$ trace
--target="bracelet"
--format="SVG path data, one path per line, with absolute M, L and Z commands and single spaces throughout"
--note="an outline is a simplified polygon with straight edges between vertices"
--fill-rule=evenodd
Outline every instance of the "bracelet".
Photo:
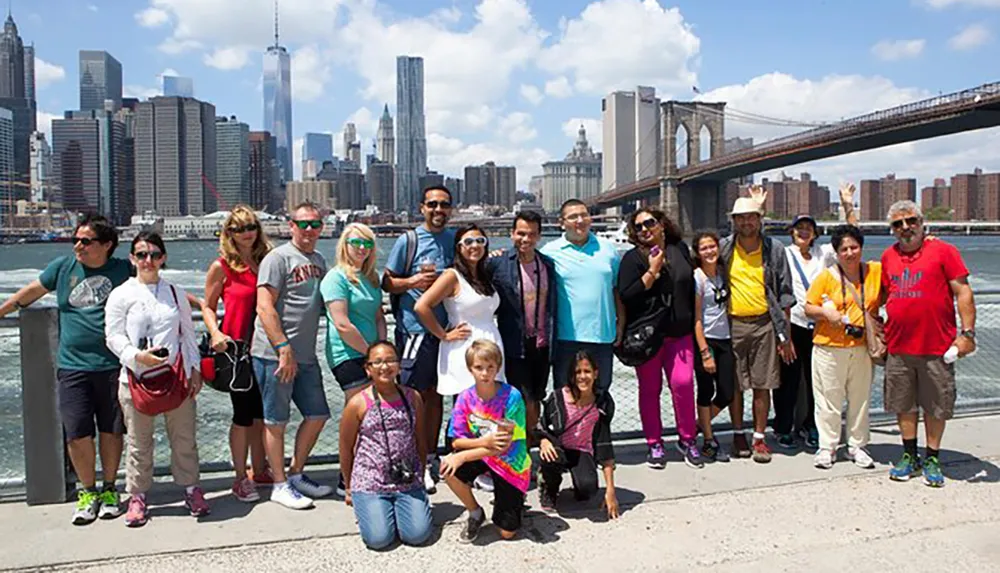
M 12 301 L 14 305 L 18 310 L 22 310 L 28 307 L 26 306 L 28 305 L 22 305 L 19 300 L 13 298 L 9 299 Z
M 702 356 L 709 356 L 711 355 L 711 351 L 709 348 L 705 348 L 700 351 Z
M 284 347 L 289 346 L 289 342 L 286 338 L 286 340 L 278 344 L 273 347 L 275 351 L 277 351 Z

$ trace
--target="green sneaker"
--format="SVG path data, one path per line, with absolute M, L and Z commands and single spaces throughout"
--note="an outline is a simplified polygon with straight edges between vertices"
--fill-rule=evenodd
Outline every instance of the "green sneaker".
M 78 501 L 72 519 L 73 525 L 86 525 L 91 523 L 97 519 L 98 510 L 101 504 L 99 494 L 95 491 L 81 490 L 78 494 Z
M 106 489 L 99 494 L 100 508 L 98 512 L 98 518 L 108 520 L 116 518 L 121 515 L 122 511 L 120 505 L 120 496 L 118 491 L 114 489 Z
M 913 457 L 908 453 L 904 453 L 902 457 L 890 471 L 890 480 L 904 482 L 909 480 L 913 476 L 919 475 L 921 468 L 921 463 L 918 457 Z
M 944 487 L 945 481 L 941 468 L 940 463 L 937 457 L 929 457 L 924 460 L 923 467 L 923 476 L 926 485 L 931 487 L 938 488 Z

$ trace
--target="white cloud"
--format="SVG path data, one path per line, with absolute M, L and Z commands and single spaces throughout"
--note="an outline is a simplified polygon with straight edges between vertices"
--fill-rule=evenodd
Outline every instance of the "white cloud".
M 964 6 L 978 8 L 1000 8 L 1000 0 L 923 0 L 924 4 L 932 8 L 939 9 L 948 8 L 954 6 Z
M 222 70 L 237 70 L 247 65 L 249 58 L 249 53 L 251 47 L 243 45 L 241 46 L 228 46 L 215 49 L 213 53 L 207 54 L 203 57 L 204 64 L 211 67 Z
M 161 43 L 158 47 L 159 50 L 164 53 L 170 55 L 177 55 L 203 48 L 203 43 L 191 39 L 179 40 L 175 38 L 168 38 Z
M 88 4 L 87 7 L 88 10 L 95 13 L 99 12 L 99 7 L 93 4 Z
M 128 97 L 142 99 L 148 99 L 162 94 L 162 87 L 153 87 L 138 85 L 125 85 L 123 88 L 123 96 Z
M 545 94 L 555 98 L 567 98 L 573 95 L 573 90 L 568 79 L 564 76 L 559 76 L 558 78 L 545 82 Z
M 331 76 L 331 67 L 318 47 L 314 45 L 307 45 L 293 52 L 291 58 L 292 96 L 295 101 L 314 101 L 320 98 L 325 92 L 325 85 Z
M 974 24 L 965 28 L 949 39 L 948 43 L 950 48 L 954 50 L 970 50 L 985 44 L 992 39 L 992 35 L 989 29 L 985 26 L 981 24 Z
M 514 165 L 517 169 L 516 173 L 518 189 L 526 189 L 531 176 L 542 174 L 541 164 L 550 159 L 550 154 L 543 149 L 520 146 L 510 147 L 487 142 L 467 143 L 460 139 L 446 136 L 436 133 L 430 133 L 427 138 L 428 146 L 428 161 L 429 167 L 443 173 L 463 174 L 465 165 L 480 165 L 488 161 L 493 161 L 498 165 Z
M 348 116 L 345 123 L 354 123 L 356 128 L 358 139 L 361 143 L 361 156 L 371 152 L 371 145 L 372 139 L 377 131 L 378 117 L 367 107 L 361 107 Z M 342 131 L 335 135 L 335 141 L 340 135 L 339 139 L 343 140 Z
M 919 56 L 923 52 L 926 42 L 924 39 L 913 39 L 909 40 L 883 40 L 878 42 L 871 48 L 871 52 L 879 59 L 885 61 L 895 61 Z
M 637 85 L 651 85 L 666 93 L 679 90 L 687 92 L 698 78 L 693 70 L 700 47 L 700 41 L 677 8 L 664 9 L 657 0 L 598 0 L 588 5 L 579 16 L 561 23 L 561 35 L 556 43 L 544 49 L 538 61 L 539 67 L 553 73 L 571 76 L 575 91 L 596 95 L 604 95 L 617 89 L 633 89 Z
M 64 116 L 60 114 L 56 114 L 38 110 L 36 113 L 36 118 L 37 130 L 46 134 L 49 144 L 52 144 L 51 135 L 51 121 L 57 119 L 62 119 Z
M 37 89 L 42 89 L 54 83 L 61 81 L 65 78 L 65 69 L 61 66 L 44 61 L 36 56 L 34 64 L 36 85 Z
M 543 101 L 544 97 L 540 89 L 534 85 L 522 84 L 520 87 L 520 93 L 523 98 L 534 105 L 538 105 Z
M 170 14 L 161 9 L 150 7 L 135 14 L 135 19 L 142 27 L 153 28 L 159 27 L 168 23 L 170 18 Z
M 533 125 L 533 119 L 530 114 L 523 112 L 513 112 L 500 119 L 498 123 L 498 131 L 500 135 L 515 144 L 521 144 L 536 138 L 538 132 Z
M 594 151 L 599 153 L 603 148 L 603 124 L 601 119 L 573 117 L 562 124 L 562 132 L 575 143 L 578 136 L 578 132 L 581 125 L 585 128 L 587 139 Z M 571 147 L 567 146 L 567 153 Z

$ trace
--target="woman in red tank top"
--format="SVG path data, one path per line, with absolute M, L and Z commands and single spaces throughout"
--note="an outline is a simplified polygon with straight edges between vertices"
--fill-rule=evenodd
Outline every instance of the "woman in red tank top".
M 212 263 L 207 272 L 203 313 L 203 319 L 211 338 L 212 347 L 218 351 L 223 351 L 232 339 L 249 344 L 252 338 L 256 313 L 256 289 L 258 266 L 271 247 L 254 211 L 246 205 L 236 205 L 226 218 L 220 232 L 220 257 Z M 229 435 L 232 460 L 237 475 L 231 491 L 240 501 L 251 502 L 259 500 L 256 485 L 272 483 L 263 448 L 263 406 L 259 386 L 255 383 L 249 392 L 229 392 L 233 407 L 233 417 Z M 220 324 L 216 308 L 221 297 L 224 308 L 224 316 Z M 253 474 L 252 480 L 247 474 L 248 448 L 251 455 Z

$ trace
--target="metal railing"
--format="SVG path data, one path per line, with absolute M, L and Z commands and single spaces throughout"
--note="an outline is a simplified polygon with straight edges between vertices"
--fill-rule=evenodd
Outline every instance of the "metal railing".
M 0 433 L 0 448 L 15 460 L 22 455 L 25 464 L 0 467 L 0 498 L 26 497 L 30 503 L 65 501 L 72 478 L 65 456 L 55 392 L 55 356 L 58 326 L 55 308 L 24 311 L 19 319 L 0 319 L 0 328 L 18 325 L 17 340 L 20 348 L 21 404 L 7 404 L 7 411 L 0 410 L 0 421 L 11 426 L 13 416 L 24 431 Z M 957 364 L 958 412 L 993 411 L 1000 408 L 1000 377 L 996 373 L 995 363 L 1000 345 L 1000 290 L 976 292 L 978 311 L 977 335 L 980 350 L 976 355 L 962 360 Z M 228 431 L 232 411 L 228 396 L 207 388 L 198 397 L 198 441 L 202 470 L 208 472 L 231 470 Z M 611 389 L 617 404 L 617 413 L 611 428 L 617 440 L 641 437 L 635 371 L 616 362 Z M 337 423 L 331 422 L 323 432 L 314 451 L 312 463 L 333 463 L 337 461 L 338 441 Z M 156 434 L 156 475 L 169 475 L 169 446 L 164 431 Z M 324 386 L 335 420 L 342 407 L 342 393 L 331 375 L 324 375 Z M 882 373 L 879 367 L 873 386 L 872 419 L 885 418 L 882 397 Z M 665 389 L 660 400 L 666 435 L 675 435 L 671 394 Z M 318 344 L 323 371 L 329 372 L 325 362 L 322 335 Z M 724 412 L 716 422 L 723 427 L 728 426 L 728 415 Z M 291 454 L 292 439 L 287 441 L 286 456 Z M 301 419 L 293 412 L 293 425 Z M 748 417 L 751 411 L 749 406 L 744 409 Z M 446 417 L 450 407 L 446 399 Z

